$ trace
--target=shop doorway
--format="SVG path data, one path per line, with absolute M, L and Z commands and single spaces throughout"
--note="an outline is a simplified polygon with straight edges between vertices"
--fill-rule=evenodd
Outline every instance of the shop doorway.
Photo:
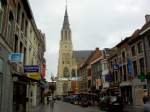
M 13 112 L 26 112 L 26 85 L 24 84 L 22 84 L 18 82 L 14 82 L 13 93 Z

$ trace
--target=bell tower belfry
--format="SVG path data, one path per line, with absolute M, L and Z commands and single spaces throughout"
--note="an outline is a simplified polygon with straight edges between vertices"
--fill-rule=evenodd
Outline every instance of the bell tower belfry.
M 57 94 L 63 95 L 64 94 L 68 94 L 66 93 L 70 90 L 71 86 L 70 88 L 71 83 L 70 85 L 70 80 L 72 69 L 72 63 L 73 47 L 72 42 L 71 31 L 69 21 L 67 9 L 67 4 L 66 7 L 64 18 L 63 25 L 61 31 L 61 37 L 59 47 L 59 51 L 58 68 L 57 75 L 58 79 L 57 84 Z

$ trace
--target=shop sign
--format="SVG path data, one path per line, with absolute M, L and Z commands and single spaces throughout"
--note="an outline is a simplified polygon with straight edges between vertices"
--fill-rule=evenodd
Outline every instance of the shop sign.
M 112 67 L 113 65 L 113 70 L 118 70 L 119 69 L 119 65 L 117 64 L 113 64 Z
M 23 62 L 23 53 L 11 53 L 9 56 L 9 61 L 12 62 L 16 63 L 21 62 Z
M 105 76 L 105 80 L 111 82 L 112 80 L 112 76 L 113 75 L 109 74 Z
M 35 72 L 36 73 L 32 72 L 34 73 L 27 73 L 27 76 L 32 79 L 39 80 L 40 80 L 40 74 Z
M 37 65 L 25 65 L 24 67 L 24 71 L 25 73 L 34 72 L 39 72 L 39 66 Z

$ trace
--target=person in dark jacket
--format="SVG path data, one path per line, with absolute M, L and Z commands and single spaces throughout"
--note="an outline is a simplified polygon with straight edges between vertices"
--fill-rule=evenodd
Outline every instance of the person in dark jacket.
M 145 96 L 144 98 L 143 96 L 143 101 L 144 103 L 142 107 L 141 112 L 150 112 L 150 97 L 149 96 Z

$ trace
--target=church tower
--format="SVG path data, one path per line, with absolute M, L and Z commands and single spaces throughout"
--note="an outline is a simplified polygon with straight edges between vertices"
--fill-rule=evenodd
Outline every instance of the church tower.
M 66 7 L 65 14 L 63 24 L 61 31 L 61 36 L 59 52 L 58 69 L 57 75 L 58 79 L 57 84 L 57 94 L 60 95 L 67 94 L 71 87 L 71 83 L 70 81 L 72 69 L 72 63 L 73 47 L 72 42 L 71 31 L 69 21 L 67 9 L 67 5 Z

